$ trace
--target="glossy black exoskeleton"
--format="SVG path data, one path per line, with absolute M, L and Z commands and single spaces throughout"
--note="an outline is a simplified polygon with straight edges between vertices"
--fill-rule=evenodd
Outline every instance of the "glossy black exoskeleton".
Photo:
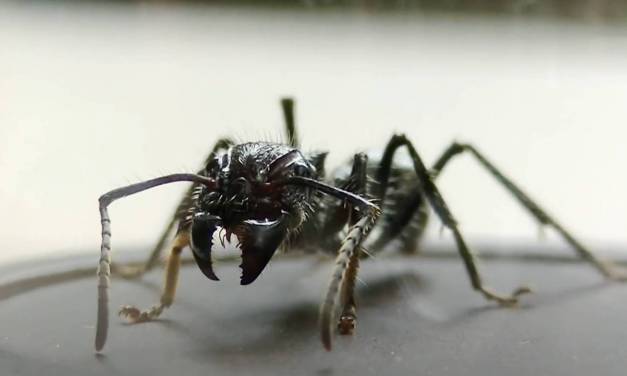
M 282 181 L 294 177 L 317 179 L 318 175 L 315 165 L 298 150 L 286 145 L 261 142 L 234 145 L 211 158 L 202 174 L 216 181 L 217 189 L 210 189 L 202 184 L 193 192 L 195 204 L 187 209 L 187 216 L 182 219 L 179 226 L 179 231 L 191 226 L 191 249 L 200 268 L 207 277 L 213 280 L 219 280 L 212 269 L 211 252 L 213 245 L 213 234 L 219 227 L 225 232 L 221 235 L 230 243 L 232 234 L 236 234 L 242 253 L 242 272 L 241 281 L 243 285 L 251 283 L 258 277 L 277 249 L 290 233 L 300 228 L 312 211 L 315 204 L 314 192 L 309 186 L 287 185 L 274 186 L 273 182 Z

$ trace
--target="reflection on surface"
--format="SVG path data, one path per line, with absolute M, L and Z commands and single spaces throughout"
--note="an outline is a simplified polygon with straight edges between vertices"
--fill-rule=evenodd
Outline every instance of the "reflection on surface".
M 112 323 L 110 340 L 105 357 L 95 361 L 91 344 L 94 328 L 95 284 L 78 281 L 34 291 L 2 302 L 0 322 L 9 322 L 0 341 L 0 356 L 4 369 L 17 370 L 16 374 L 119 374 L 131 372 L 140 375 L 181 372 L 202 373 L 210 369 L 212 374 L 247 375 L 252 368 L 260 376 L 319 372 L 373 374 L 411 374 L 442 370 L 454 375 L 483 374 L 488 370 L 500 374 L 527 375 L 531 371 L 554 373 L 593 372 L 601 363 L 608 374 L 622 374 L 625 331 L 620 323 L 627 312 L 624 284 L 599 283 L 599 276 L 586 264 L 524 264 L 513 262 L 490 262 L 483 265 L 486 279 L 496 288 L 504 290 L 530 280 L 536 288 L 534 294 L 525 297 L 522 309 L 497 309 L 471 289 L 458 259 L 444 260 L 406 258 L 393 260 L 373 260 L 363 263 L 360 275 L 358 325 L 355 337 L 337 337 L 333 352 L 325 351 L 319 341 L 317 327 L 317 307 L 328 278 L 327 269 L 312 268 L 312 259 L 286 260 L 272 263 L 269 270 L 253 286 L 241 287 L 235 277 L 216 284 L 206 280 L 195 268 L 183 268 L 177 301 L 161 321 L 127 326 L 120 318 Z M 115 279 L 111 296 L 113 306 L 131 303 L 148 306 L 159 296 L 150 284 L 160 285 L 162 273 L 154 272 L 145 277 L 149 285 Z M 51 325 L 36 325 L 32 323 L 55 323 Z M 573 355 L 581 360 L 572 363 Z

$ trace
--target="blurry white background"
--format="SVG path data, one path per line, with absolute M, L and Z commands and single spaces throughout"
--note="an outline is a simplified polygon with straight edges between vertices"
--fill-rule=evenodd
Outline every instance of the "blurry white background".
M 407 132 L 428 164 L 454 139 L 473 142 L 592 248 L 603 249 L 609 244 L 627 244 L 627 180 L 625 176 L 627 123 L 627 29 L 619 26 L 536 19 L 372 14 L 365 12 L 317 12 L 138 5 L 129 6 L 25 5 L 0 4 L 0 263 L 27 257 L 46 257 L 75 252 L 99 253 L 98 196 L 112 188 L 167 173 L 196 170 L 216 138 L 231 134 L 249 140 L 279 136 L 282 126 L 278 97 L 292 94 L 297 100 L 297 120 L 306 149 L 330 149 L 330 166 L 337 165 L 360 150 L 383 147 L 393 132 Z M 448 168 L 438 184 L 469 238 L 535 241 L 537 229 L 532 220 L 467 156 Z M 114 251 L 153 243 L 185 186 L 181 184 L 165 187 L 114 203 L 111 209 Z

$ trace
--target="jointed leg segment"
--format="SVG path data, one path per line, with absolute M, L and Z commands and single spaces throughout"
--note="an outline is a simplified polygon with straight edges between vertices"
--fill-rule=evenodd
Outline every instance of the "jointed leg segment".
M 327 350 L 331 349 L 332 336 L 336 326 L 342 335 L 352 334 L 356 324 L 356 307 L 354 295 L 355 284 L 359 265 L 360 247 L 375 219 L 376 214 L 370 211 L 365 212 L 356 210 L 356 208 L 350 206 L 345 208 L 349 211 L 349 231 L 341 246 L 337 256 L 331 280 L 321 307 L 320 320 L 321 337 L 323 344 Z M 365 195 L 366 181 L 367 156 L 363 154 L 356 154 L 354 161 L 353 168 L 349 178 L 350 182 L 348 186 L 351 192 Z M 338 322 L 335 316 L 338 299 L 341 312 Z
M 411 142 L 403 135 L 394 135 L 388 144 L 384 152 L 381 163 L 381 167 L 378 172 L 376 178 L 379 183 L 381 188 L 380 197 L 384 198 L 393 158 L 396 152 L 400 147 L 405 146 L 408 150 L 413 162 L 415 171 L 422 190 L 427 200 L 444 225 L 451 231 L 470 278 L 473 288 L 482 293 L 486 299 L 495 301 L 503 305 L 512 305 L 516 303 L 518 296 L 524 293 L 530 292 L 530 289 L 524 286 L 517 289 L 510 295 L 501 295 L 484 286 L 477 268 L 475 258 L 466 244 L 464 239 L 457 226 L 457 223 L 437 188 L 433 182 L 431 173 L 425 166 Z
M 508 192 L 512 194 L 517 201 L 537 220 L 543 225 L 553 227 L 562 237 L 567 243 L 571 245 L 581 258 L 588 261 L 600 271 L 605 276 L 612 279 L 623 280 L 627 280 L 627 274 L 621 273 L 617 270 L 613 268 L 611 264 L 599 259 L 572 235 L 555 219 L 551 216 L 489 161 L 474 147 L 468 144 L 454 143 L 448 147 L 442 155 L 436 162 L 431 171 L 432 178 L 436 178 L 452 158 L 464 152 L 470 153 Z
M 340 293 L 340 302 L 342 309 L 338 323 L 338 330 L 341 335 L 352 335 L 356 327 L 357 316 L 356 313 L 356 304 L 354 294 L 355 287 L 358 269 L 359 269 L 360 249 L 358 248 L 352 255 L 349 260 L 349 263 L 344 276 L 344 282 L 342 285 Z
M 160 316 L 164 309 L 170 306 L 173 302 L 175 296 L 180 266 L 180 256 L 183 249 L 189 245 L 189 235 L 187 230 L 178 234 L 175 239 L 166 267 L 165 280 L 163 292 L 159 304 L 152 307 L 148 310 L 142 311 L 134 306 L 124 306 L 119 310 L 119 315 L 126 317 L 133 323 L 143 322 L 153 320 Z
M 373 215 L 366 215 L 350 228 L 347 236 L 343 242 L 338 254 L 327 291 L 320 310 L 320 321 L 321 339 L 324 346 L 327 350 L 331 350 L 331 345 L 333 332 L 336 326 L 335 318 L 336 302 L 340 290 L 346 282 L 347 272 L 352 259 L 358 257 L 359 250 L 359 245 L 367 235 L 374 219 Z M 347 289 L 342 295 L 346 299 L 352 296 Z M 351 310 L 350 305 L 344 305 L 343 309 Z M 357 273 L 350 273 L 354 276 Z M 352 309 L 355 309 L 353 304 Z
M 353 334 L 356 324 L 357 319 L 356 312 L 356 305 L 354 293 L 361 254 L 361 249 L 359 246 L 349 259 L 349 263 L 344 275 L 339 298 L 342 311 L 338 323 L 338 330 L 340 334 L 345 335 Z M 355 154 L 353 166 L 350 177 L 352 190 L 351 191 L 362 196 L 366 196 L 367 171 L 368 157 L 364 154 Z M 363 216 L 353 208 L 346 208 L 350 209 L 349 218 L 349 226 L 355 225 Z

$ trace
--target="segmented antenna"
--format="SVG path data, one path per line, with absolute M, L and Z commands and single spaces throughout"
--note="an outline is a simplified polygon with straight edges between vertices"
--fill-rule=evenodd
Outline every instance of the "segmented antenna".
M 111 221 L 108 212 L 108 206 L 115 200 L 161 185 L 181 181 L 187 181 L 194 182 L 206 185 L 211 189 L 215 189 L 215 181 L 206 177 L 200 175 L 184 173 L 168 175 L 123 187 L 111 191 L 106 193 L 99 198 L 99 208 L 101 219 L 101 254 L 98 266 L 97 274 L 98 278 L 98 298 L 97 321 L 95 344 L 95 350 L 99 352 L 102 350 L 106 342 L 109 323 L 109 306 L 108 308 L 109 297 L 108 290 L 110 285 L 111 265 Z

